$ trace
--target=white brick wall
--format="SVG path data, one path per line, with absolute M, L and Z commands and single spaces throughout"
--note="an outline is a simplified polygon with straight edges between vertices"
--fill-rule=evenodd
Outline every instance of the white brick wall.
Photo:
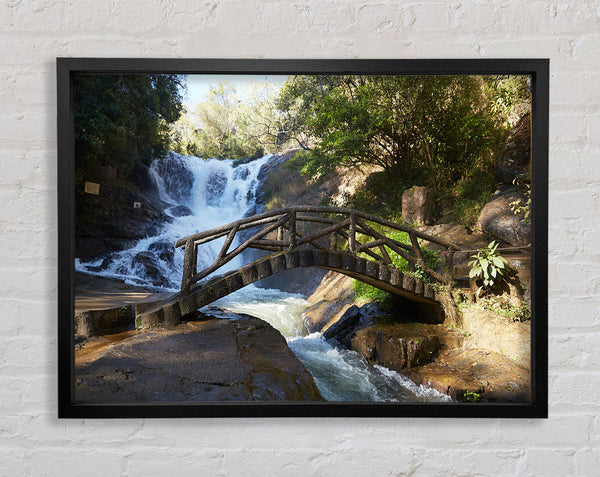
M 293 475 L 530 476 L 598 475 L 600 471 L 600 383 L 600 271 L 600 3 L 596 1 L 517 0 L 413 1 L 367 0 L 258 0 L 116 1 L 2 0 L 0 4 L 0 155 L 0 297 L 2 304 L 0 351 L 0 476 L 218 475 Z M 57 421 L 56 416 L 56 181 L 55 58 L 59 56 L 338 58 L 550 57 L 551 61 L 549 322 L 550 326 L 550 419 L 541 421 L 522 420 L 356 419 L 89 420 Z

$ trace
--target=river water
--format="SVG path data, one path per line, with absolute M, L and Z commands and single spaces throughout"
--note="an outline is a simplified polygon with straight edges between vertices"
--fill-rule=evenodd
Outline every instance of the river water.
M 157 235 L 140 240 L 134 247 L 85 264 L 76 259 L 76 270 L 121 279 L 131 284 L 151 286 L 164 291 L 178 290 L 181 278 L 183 263 L 183 251 L 173 249 L 173 245 L 179 238 L 237 220 L 256 211 L 256 194 L 260 186 L 259 174 L 261 168 L 271 160 L 270 155 L 236 167 L 231 160 L 201 159 L 169 152 L 168 158 L 152 163 L 151 172 L 162 200 L 169 204 L 166 213 L 172 217 L 172 222 L 164 226 Z M 370 366 L 358 353 L 333 347 L 322 338 L 320 333 L 309 334 L 301 316 L 307 305 L 305 296 L 250 285 L 212 304 L 239 313 L 246 313 L 266 320 L 285 337 L 290 348 L 313 376 L 322 396 L 329 401 L 360 401 L 417 402 L 448 401 L 448 397 L 424 386 L 418 386 L 398 373 L 379 366 Z M 225 238 L 199 246 L 198 265 L 199 270 L 211 264 L 217 256 Z M 238 268 L 245 264 L 243 253 L 215 273 Z

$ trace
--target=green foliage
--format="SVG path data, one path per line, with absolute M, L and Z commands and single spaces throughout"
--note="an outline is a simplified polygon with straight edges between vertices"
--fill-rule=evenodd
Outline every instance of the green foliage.
M 530 77 L 522 75 L 498 75 L 496 76 L 488 76 L 484 77 L 485 86 L 492 105 L 492 111 L 498 114 L 502 117 L 508 119 L 516 108 L 522 105 L 531 105 L 531 100 Z
M 374 172 L 369 177 L 367 182 L 358 187 L 353 195 L 345 198 L 345 206 L 367 212 L 380 217 L 395 221 L 401 221 L 402 207 L 402 194 L 409 185 L 403 182 L 401 177 L 391 179 L 383 172 Z
M 121 168 L 130 167 L 136 160 L 148 164 L 154 158 L 164 154 L 170 146 L 168 131 L 168 125 L 178 119 L 182 110 L 180 87 L 181 77 L 174 75 L 120 75 L 114 74 L 89 75 L 77 74 L 75 78 L 75 129 L 77 168 L 90 170 L 103 165 L 111 165 Z
M 497 285 L 502 281 L 507 270 L 507 261 L 496 251 L 499 244 L 494 240 L 485 248 L 479 249 L 478 254 L 471 256 L 472 260 L 468 264 L 471 268 L 468 277 L 480 280 L 483 284 L 482 288 L 489 289 Z
M 484 309 L 509 318 L 513 321 L 518 321 L 523 322 L 531 319 L 531 312 L 530 308 L 526 303 L 522 303 L 519 305 L 513 305 L 509 299 L 505 296 L 491 295 L 493 296 L 486 297 L 478 301 L 477 305 Z
M 441 199 L 441 203 L 445 205 L 448 211 L 445 219 L 449 221 L 459 223 L 472 230 L 476 228 L 477 221 L 481 211 L 493 194 L 496 188 L 494 179 L 495 161 L 481 161 L 478 166 L 471 169 L 466 170 L 462 178 L 455 183 L 446 197 Z
M 509 206 L 515 215 L 523 215 L 521 222 L 525 224 L 530 224 L 531 200 L 531 188 L 530 183 L 526 182 L 522 179 L 517 177 L 513 180 L 513 184 L 518 185 L 522 189 L 525 196 L 525 200 L 520 198 L 510 202 Z
M 376 302 L 384 309 L 389 309 L 392 304 L 392 294 L 354 279 L 353 284 L 356 298 L 364 299 Z M 431 282 L 431 277 L 418 265 L 416 265 L 414 271 L 410 271 L 408 261 L 394 251 L 386 247 L 386 249 L 393 265 L 404 273 L 409 274 L 425 282 Z M 385 236 L 407 245 L 411 245 L 410 237 L 407 232 L 385 229 Z M 434 270 L 442 259 L 432 250 L 422 249 L 426 265 Z M 383 233 L 383 227 L 378 224 L 371 223 L 370 226 Z M 361 252 L 360 256 L 372 260 L 373 258 Z M 361 239 L 361 234 L 357 234 L 357 239 Z
M 370 301 L 377 303 L 380 308 L 384 310 L 392 310 L 393 297 L 392 294 L 358 280 L 353 280 L 353 287 L 356 299 Z
M 457 399 L 461 402 L 480 402 L 481 400 L 481 394 L 476 392 L 466 391 Z
M 461 178 L 464 171 L 492 147 L 503 133 L 503 122 L 494 117 L 482 78 L 467 76 L 297 76 L 290 79 L 282 89 L 278 106 L 282 108 L 295 107 L 297 117 L 290 130 L 310 139 L 314 146 L 295 159 L 302 162 L 304 172 L 313 178 L 327 173 L 338 166 L 376 165 L 382 168 L 391 180 L 400 176 L 404 182 L 428 184 L 435 189 L 447 188 Z

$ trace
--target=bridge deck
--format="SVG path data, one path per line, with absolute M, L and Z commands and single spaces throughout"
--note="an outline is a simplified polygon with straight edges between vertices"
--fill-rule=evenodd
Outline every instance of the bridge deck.
M 403 272 L 392 265 L 386 265 L 360 257 L 348 252 L 337 252 L 318 250 L 303 249 L 277 253 L 251 263 L 241 268 L 199 284 L 192 288 L 188 294 L 178 293 L 155 302 L 136 304 L 136 326 L 149 327 L 162 322 L 166 324 L 176 324 L 183 317 L 243 287 L 267 277 L 283 271 L 300 267 L 316 267 L 335 271 L 360 280 L 394 294 L 406 297 L 414 301 L 432 304 L 443 305 L 444 299 L 440 293 L 438 287 Z

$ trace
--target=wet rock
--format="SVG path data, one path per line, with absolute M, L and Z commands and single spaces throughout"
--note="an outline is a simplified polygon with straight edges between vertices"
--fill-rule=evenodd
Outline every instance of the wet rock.
M 112 252 L 120 251 L 131 247 L 139 240 L 149 236 L 157 235 L 163 228 L 165 224 L 174 220 L 163 212 L 167 204 L 150 195 L 141 193 L 130 193 L 118 198 L 103 198 L 108 202 L 112 201 L 118 203 L 122 208 L 119 218 L 114 218 L 114 214 L 109 217 L 102 217 L 100 222 L 93 224 L 84 224 L 76 223 L 75 256 L 85 261 Z M 142 209 L 132 209 L 132 201 L 142 201 Z
M 192 173 L 188 168 L 188 159 L 175 153 L 170 152 L 163 158 L 155 162 L 151 168 L 140 164 L 124 184 L 103 182 L 100 195 L 95 198 L 88 198 L 90 211 L 82 215 L 78 214 L 76 224 L 75 256 L 86 261 L 108 253 L 120 251 L 130 247 L 134 243 L 143 238 L 156 235 L 160 232 L 166 223 L 172 222 L 173 218 L 165 213 L 165 209 L 169 204 L 160 198 L 156 184 L 151 176 L 156 173 L 162 177 L 161 189 L 169 196 L 169 202 L 185 203 L 189 200 L 194 178 Z M 134 203 L 139 203 L 141 207 L 134 207 Z M 88 215 L 88 219 L 83 219 Z
M 218 205 L 223 194 L 228 181 L 228 178 L 224 171 L 218 170 L 214 170 L 207 180 L 206 185 L 206 197 L 207 205 L 214 206 L 218 206 Z
M 510 203 L 520 199 L 524 204 L 527 199 L 518 187 L 508 187 L 498 191 L 484 207 L 481 212 L 478 219 L 477 225 L 479 229 L 495 238 L 514 246 L 525 246 L 531 243 L 530 225 L 524 221 L 524 214 L 515 214 L 511 208 Z
M 338 321 L 333 324 L 323 333 L 323 337 L 327 340 L 334 340 L 336 341 L 346 348 L 350 349 L 352 339 L 356 332 L 356 328 L 361 319 L 361 309 L 355 305 L 353 305 L 342 315 Z
M 192 210 L 188 207 L 183 205 L 177 205 L 177 206 L 170 208 L 169 211 L 174 217 L 178 217 L 189 216 L 193 215 L 193 214 Z
M 163 178 L 163 186 L 165 191 L 171 199 L 179 203 L 184 203 L 189 200 L 194 181 L 194 177 L 188 166 L 188 161 L 185 157 L 171 151 L 164 158 L 157 161 L 154 165 L 160 177 Z
M 433 209 L 434 199 L 433 195 L 427 187 L 414 186 L 403 193 L 402 198 L 402 218 L 404 222 L 411 223 L 415 223 L 419 225 L 425 225 L 431 223 L 431 214 Z
M 173 329 L 159 329 L 134 333 L 122 340 L 93 350 L 94 342 L 76 352 L 76 372 L 75 398 L 77 402 L 92 403 L 174 402 L 183 401 L 209 402 L 214 401 L 323 401 L 312 377 L 289 349 L 281 334 L 265 322 L 247 315 L 234 315 L 227 320 L 206 317 L 205 321 L 185 323 Z
M 249 173 L 249 169 L 247 168 L 237 167 L 234 171 L 234 179 L 237 179 L 244 180 L 248 177 Z
M 279 155 L 274 155 L 264 164 L 261 167 L 258 174 L 257 179 L 262 182 L 273 170 L 282 164 L 286 162 L 291 158 L 295 156 L 300 149 L 293 149 Z
M 164 282 L 164 278 L 161 271 L 156 262 L 156 257 L 153 252 L 146 251 L 148 252 L 141 252 L 134 256 L 132 260 L 132 266 L 138 266 L 142 271 L 141 276 L 147 277 L 155 286 Z
M 100 268 L 105 271 L 114 260 L 111 256 L 104 258 L 100 266 Z
M 169 242 L 161 241 L 159 242 L 154 242 L 148 247 L 149 251 L 153 251 L 158 254 L 158 258 L 168 263 L 172 263 L 174 258 L 175 248 L 174 244 Z

